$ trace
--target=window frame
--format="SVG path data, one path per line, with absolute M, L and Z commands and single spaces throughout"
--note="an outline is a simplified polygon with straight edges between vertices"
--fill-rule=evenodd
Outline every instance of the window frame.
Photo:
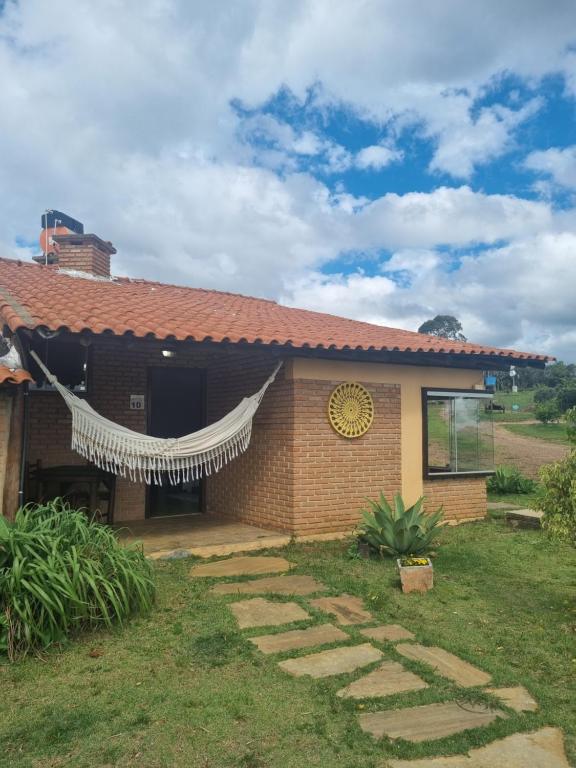
M 79 390 L 71 389 L 65 385 L 67 389 L 80 399 L 84 399 L 92 394 L 93 386 L 93 349 L 91 344 L 86 346 L 82 345 L 85 350 L 86 375 L 85 379 L 86 387 L 84 390 Z M 42 387 L 38 387 L 35 383 L 29 385 L 29 394 L 35 397 L 57 393 L 56 387 L 48 382 L 46 382 L 46 386 Z M 45 362 L 44 355 L 39 355 L 41 359 Z M 27 349 L 27 356 L 29 353 L 29 349 Z
M 472 399 L 478 399 L 493 400 L 495 394 L 489 393 L 485 390 L 452 388 L 444 387 L 421 387 L 422 415 L 422 445 L 423 477 L 427 480 L 457 478 L 488 477 L 495 474 L 495 468 L 488 470 L 473 470 L 442 472 L 430 472 L 428 457 L 428 393 L 438 396 L 443 394 L 447 397 L 461 395 L 465 396 L 467 395 Z

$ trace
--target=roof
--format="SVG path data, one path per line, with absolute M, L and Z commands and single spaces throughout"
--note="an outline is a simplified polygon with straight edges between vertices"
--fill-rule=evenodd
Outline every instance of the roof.
M 0 258 L 0 315 L 11 330 L 42 326 L 53 331 L 64 329 L 76 333 L 88 330 L 94 333 L 133 334 L 137 337 L 153 337 L 163 340 L 184 340 L 285 345 L 292 348 L 439 353 L 466 355 L 496 356 L 516 361 L 544 362 L 553 359 L 546 356 L 445 339 L 280 305 L 274 301 L 211 290 L 177 286 L 129 278 L 100 279 L 62 271 L 56 267 Z
M 29 372 L 22 369 L 11 369 L 6 366 L 0 365 L 0 385 L 5 384 L 21 384 L 25 382 L 32 382 L 33 379 Z

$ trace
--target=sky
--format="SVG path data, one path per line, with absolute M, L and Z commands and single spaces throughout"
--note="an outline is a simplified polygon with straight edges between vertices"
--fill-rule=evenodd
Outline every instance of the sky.
M 47 207 L 64 211 L 116 246 L 114 273 L 273 298 L 279 302 L 411 330 L 438 313 L 458 316 L 469 340 L 552 355 L 576 363 L 576 3 L 572 0 L 318 0 L 151 0 L 0 0 L 0 77 L 3 106 L 0 110 L 0 255 L 28 260 L 37 250 L 41 214 Z

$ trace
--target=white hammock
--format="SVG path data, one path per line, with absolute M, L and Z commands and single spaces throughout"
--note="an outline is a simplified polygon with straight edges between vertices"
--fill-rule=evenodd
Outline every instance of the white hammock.
M 218 471 L 228 462 L 247 450 L 250 442 L 253 418 L 267 389 L 274 380 L 283 362 L 280 362 L 258 392 L 244 399 L 230 412 L 219 421 L 193 433 L 179 438 L 158 438 L 137 432 L 115 423 L 99 414 L 84 400 L 79 398 L 58 382 L 35 353 L 30 353 L 49 381 L 63 397 L 72 415 L 72 449 L 104 470 L 136 481 L 161 485 L 166 478 L 170 484 L 192 481 Z

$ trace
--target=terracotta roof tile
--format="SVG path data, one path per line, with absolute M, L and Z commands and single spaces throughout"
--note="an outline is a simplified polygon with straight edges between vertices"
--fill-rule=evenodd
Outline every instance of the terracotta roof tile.
M 6 366 L 0 365 L 0 385 L 8 383 L 11 384 L 21 384 L 25 382 L 32 382 L 33 379 L 29 372 L 22 369 L 11 369 Z
M 74 333 L 89 330 L 96 333 L 111 332 L 118 335 L 130 333 L 140 337 L 151 336 L 161 339 L 206 341 L 205 340 L 287 345 L 296 348 L 372 350 L 382 351 L 439 352 L 466 355 L 493 355 L 516 360 L 544 361 L 552 359 L 546 356 L 468 343 L 456 342 L 435 337 L 280 305 L 273 301 L 217 291 L 169 285 L 126 278 L 107 280 L 86 278 L 60 271 L 55 267 L 0 258 L 0 315 L 12 330 L 44 326 L 51 330 L 66 329 Z

